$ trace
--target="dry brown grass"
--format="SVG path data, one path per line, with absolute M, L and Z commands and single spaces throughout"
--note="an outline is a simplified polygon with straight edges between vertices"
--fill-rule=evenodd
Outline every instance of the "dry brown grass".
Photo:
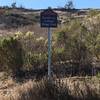
M 65 99 L 72 100 L 99 100 L 100 98 L 100 79 L 98 78 L 78 78 L 74 77 L 76 78 L 57 79 L 53 81 L 54 82 L 49 84 L 46 79 L 42 80 L 38 82 L 31 80 L 21 84 L 17 83 L 19 84 L 16 83 L 12 80 L 6 81 L 6 84 L 4 88 L 0 89 L 0 100 L 67 100 Z

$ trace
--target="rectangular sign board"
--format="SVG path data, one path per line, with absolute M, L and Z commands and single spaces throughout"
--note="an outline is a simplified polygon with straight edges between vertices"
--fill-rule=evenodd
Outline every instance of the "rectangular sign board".
M 41 20 L 40 18 L 41 23 L 41 27 L 57 27 L 57 21 L 58 23 L 57 18 L 57 13 L 56 13 L 50 9 L 48 9 L 46 10 L 40 13 L 42 14 L 40 16 Z

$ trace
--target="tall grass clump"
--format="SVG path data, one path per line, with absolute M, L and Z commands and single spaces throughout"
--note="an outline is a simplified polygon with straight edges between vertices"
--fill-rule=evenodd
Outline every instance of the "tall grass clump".
M 83 78 L 78 79 L 77 77 L 75 78 L 58 79 L 53 79 L 52 81 L 48 81 L 48 79 L 43 79 L 39 81 L 31 81 L 31 80 L 27 82 L 20 85 L 18 85 L 11 90 L 11 89 L 3 95 L 0 95 L 0 99 L 3 100 L 100 100 L 100 95 L 99 90 L 100 92 L 100 86 L 99 82 L 100 82 L 98 79 L 94 80 L 86 78 L 87 79 Z M 95 83 L 92 82 L 95 81 Z

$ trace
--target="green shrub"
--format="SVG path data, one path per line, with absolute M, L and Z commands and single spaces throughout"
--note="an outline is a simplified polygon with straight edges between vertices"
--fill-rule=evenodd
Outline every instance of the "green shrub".
M 96 76 L 96 77 L 100 78 L 100 72 L 98 72 Z
M 2 64 L 1 63 L 0 67 L 2 67 L 2 70 L 5 71 L 10 72 L 10 73 L 15 75 L 16 74 L 20 71 L 22 66 L 23 66 L 23 55 L 22 57 L 23 50 L 21 44 L 18 40 L 13 38 L 14 37 L 9 37 L 1 39 L 0 48 L 0 61 Z

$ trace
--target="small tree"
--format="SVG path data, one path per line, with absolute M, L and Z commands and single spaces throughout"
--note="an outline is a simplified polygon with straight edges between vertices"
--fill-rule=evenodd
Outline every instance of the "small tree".
M 72 14 L 72 9 L 74 9 L 74 5 L 72 0 L 67 0 L 67 1 L 64 7 L 67 11 L 67 15 L 70 19 L 72 16 L 71 17 Z
M 67 1 L 67 3 L 65 5 L 65 9 L 73 9 L 74 7 L 73 1 L 71 0 Z
M 16 8 L 16 2 L 13 2 L 11 5 L 12 8 Z

